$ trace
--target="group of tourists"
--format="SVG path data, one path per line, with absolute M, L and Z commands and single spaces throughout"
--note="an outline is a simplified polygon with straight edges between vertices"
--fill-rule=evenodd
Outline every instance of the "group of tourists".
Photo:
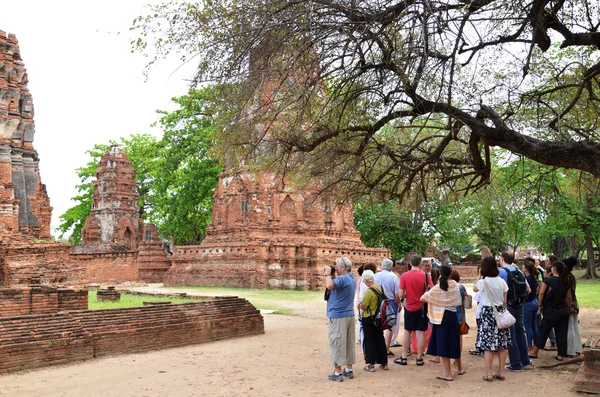
M 409 365 L 409 357 L 414 353 L 416 367 L 425 365 L 424 353 L 434 357 L 429 362 L 442 362 L 442 372 L 435 378 L 445 381 L 453 381 L 452 359 L 459 375 L 465 374 L 461 359 L 463 335 L 467 333 L 465 310 L 470 308 L 471 297 L 460 281 L 460 273 L 446 264 L 432 268 L 430 260 L 415 255 L 410 258 L 408 270 L 399 277 L 392 271 L 393 263 L 391 259 L 383 259 L 379 273 L 373 263 L 360 267 L 358 281 L 352 275 L 352 262 L 347 258 L 338 258 L 333 266 L 324 268 L 326 290 L 331 291 L 327 301 L 328 330 L 330 358 L 335 370 L 328 379 L 340 382 L 354 377 L 353 365 L 356 361 L 356 333 L 366 362 L 363 371 L 389 370 L 389 359 L 396 355 L 389 348 L 401 345 L 402 353 L 392 362 L 402 366 Z M 477 327 L 476 347 L 470 353 L 484 356 L 485 370 L 483 381 L 504 380 L 506 370 L 516 372 L 533 365 L 532 359 L 537 358 L 539 350 L 545 348 L 548 337 L 551 341 L 550 349 L 557 349 L 556 360 L 582 353 L 581 336 L 578 323 L 578 307 L 575 292 L 576 281 L 571 272 L 577 261 L 574 257 L 560 261 L 551 255 L 543 265 L 530 257 L 526 259 L 522 268 L 514 264 L 514 255 L 503 251 L 498 260 L 484 247 L 477 279 L 473 287 Z M 403 311 L 401 343 L 395 342 L 400 332 L 400 315 Z M 493 371 L 494 354 L 498 356 L 498 369 Z M 382 317 L 393 319 L 383 327 Z M 358 312 L 358 333 L 356 329 L 355 312 Z

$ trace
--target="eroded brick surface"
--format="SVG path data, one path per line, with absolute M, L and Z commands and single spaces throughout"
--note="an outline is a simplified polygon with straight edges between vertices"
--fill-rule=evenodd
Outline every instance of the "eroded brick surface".
M 0 318 L 0 374 L 38 368 L 53 365 L 70 363 L 118 354 L 136 353 L 264 333 L 264 320 L 259 311 L 246 300 L 235 297 L 214 297 L 203 302 L 175 305 L 157 305 L 127 309 L 90 311 L 79 311 Z
M 172 258 L 172 266 L 166 273 L 164 281 L 166 285 L 191 285 L 245 287 L 252 288 L 322 289 L 323 266 L 332 265 L 337 257 L 348 256 L 356 267 L 370 262 L 378 264 L 391 254 L 388 249 L 367 248 L 360 239 L 360 235 L 355 229 L 351 204 L 347 203 L 338 208 L 320 199 L 316 190 L 295 191 L 283 186 L 275 175 L 265 173 L 257 175 L 248 173 L 232 174 L 225 173 L 220 176 L 218 188 L 214 192 L 212 224 L 208 227 L 206 239 L 199 246 L 174 246 Z

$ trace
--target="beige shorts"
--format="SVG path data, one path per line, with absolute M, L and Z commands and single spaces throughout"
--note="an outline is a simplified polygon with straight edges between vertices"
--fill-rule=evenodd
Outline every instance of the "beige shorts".
M 330 318 L 328 325 L 329 346 L 330 358 L 333 366 L 344 366 L 349 364 L 353 364 L 356 362 L 355 353 L 355 329 L 354 327 L 355 319 L 354 315 L 349 317 L 339 318 Z

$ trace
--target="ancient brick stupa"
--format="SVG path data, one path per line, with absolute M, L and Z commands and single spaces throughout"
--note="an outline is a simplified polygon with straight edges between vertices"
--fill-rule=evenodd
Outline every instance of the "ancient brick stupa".
M 38 155 L 33 146 L 35 128 L 33 119 L 34 113 L 32 98 L 27 87 L 28 77 L 20 53 L 18 43 L 15 36 L 0 31 L 0 239 L 11 239 L 29 236 L 40 239 L 50 239 L 51 209 L 45 186 L 41 183 L 38 165 Z
M 132 167 L 130 160 L 119 145 L 112 145 L 103 156 L 96 171 L 96 179 L 93 183 L 93 189 L 92 208 L 90 214 L 86 219 L 82 233 L 83 245 L 74 248 L 74 253 L 129 251 L 137 249 L 141 228 L 138 202 L 139 196 L 135 179 L 135 171 Z
M 70 262 L 68 252 L 70 248 L 66 244 L 52 243 L 50 234 L 51 208 L 45 186 L 41 182 L 38 164 L 38 155 L 33 146 L 34 134 L 34 111 L 32 97 L 27 87 L 28 77 L 15 35 L 0 31 L 0 286 L 11 286 L 28 285 L 32 278 L 43 284 L 72 285 L 82 283 L 83 270 Z
M 299 289 L 323 289 L 323 266 L 332 265 L 335 259 L 342 256 L 348 256 L 356 266 L 370 262 L 377 264 L 391 253 L 386 249 L 366 248 L 355 228 L 351 204 L 347 203 L 340 207 L 318 198 L 318 189 L 309 187 L 301 190 L 289 188 L 275 173 L 265 172 L 255 174 L 241 168 L 237 170 L 231 169 L 220 176 L 218 186 L 214 192 L 212 222 L 207 231 L 206 237 L 199 246 L 174 246 L 172 258 L 172 267 L 166 272 L 165 285 L 188 285 Z M 251 115 L 270 110 L 271 101 L 282 79 L 272 66 L 277 60 L 282 46 L 275 40 L 264 42 L 253 54 L 250 61 L 250 78 L 259 83 L 254 103 L 257 108 L 249 110 L 247 120 L 250 134 L 261 134 L 261 127 Z M 316 58 L 309 58 L 304 72 L 297 69 L 293 70 L 295 84 L 302 88 L 312 86 L 319 91 L 323 87 L 315 77 L 317 66 Z

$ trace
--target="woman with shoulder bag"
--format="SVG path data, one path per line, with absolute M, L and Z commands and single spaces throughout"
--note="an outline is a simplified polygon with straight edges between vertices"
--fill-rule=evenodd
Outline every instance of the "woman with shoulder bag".
M 451 279 L 452 270 L 449 266 L 443 265 L 440 271 L 440 276 L 439 283 L 430 290 L 423 294 L 420 301 L 428 303 L 428 312 L 432 331 L 431 336 L 427 350 L 427 354 L 436 356 L 440 356 L 444 367 L 444 373 L 435 378 L 446 381 L 453 381 L 450 362 L 451 359 L 460 360 L 461 356 L 460 345 L 460 337 L 457 313 L 457 308 L 461 303 L 461 297 L 458 283 Z M 459 369 L 462 373 L 462 368 L 459 363 Z
M 495 315 L 495 310 L 501 313 L 506 311 L 508 284 L 499 276 L 499 270 L 496 261 L 494 257 L 489 256 L 482 259 L 480 274 L 476 283 L 473 289 L 474 292 L 482 291 L 480 304 L 481 306 L 480 321 L 481 327 L 478 331 L 476 345 L 477 348 L 484 351 L 484 358 L 486 369 L 486 373 L 483 377 L 483 381 L 501 380 L 505 380 L 504 370 L 510 337 L 508 328 L 500 329 L 498 326 Z M 498 352 L 498 372 L 493 373 L 493 364 L 494 352 Z
M 373 270 L 365 270 L 362 275 L 363 281 L 367 288 L 358 309 L 362 310 L 362 322 L 364 335 L 363 344 L 364 342 L 365 361 L 367 365 L 363 369 L 368 372 L 375 372 L 375 364 L 379 364 L 379 367 L 384 370 L 388 370 L 387 349 L 383 333 L 383 329 L 376 327 L 374 320 L 375 313 L 377 312 L 378 298 L 377 293 L 384 296 L 385 294 L 383 287 L 375 283 Z

